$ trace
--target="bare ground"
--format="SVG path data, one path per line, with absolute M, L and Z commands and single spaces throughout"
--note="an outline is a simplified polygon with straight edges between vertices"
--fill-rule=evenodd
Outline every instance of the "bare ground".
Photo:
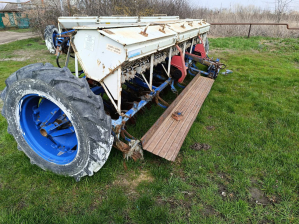
M 17 32 L 5 31 L 1 31 L 0 34 L 0 45 L 9 43 L 14 41 L 26 39 L 34 37 L 37 37 L 37 35 L 31 32 L 27 32 L 21 33 Z

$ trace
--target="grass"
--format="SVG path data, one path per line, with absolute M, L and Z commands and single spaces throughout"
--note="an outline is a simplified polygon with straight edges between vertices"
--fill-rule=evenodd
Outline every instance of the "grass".
M 18 32 L 19 33 L 32 32 L 32 29 L 28 28 L 28 29 L 12 28 L 8 28 L 6 29 L 0 29 L 0 32 L 3 31 Z
M 121 153 L 114 148 L 108 161 L 102 169 L 92 177 L 84 178 L 77 184 L 72 178 L 59 176 L 42 170 L 35 165 L 31 165 L 29 160 L 22 152 L 18 151 L 13 137 L 6 132 L 7 124 L 5 119 L 0 115 L 0 223 L 188 223 L 298 223 L 299 213 L 298 193 L 299 173 L 299 106 L 298 102 L 299 98 L 299 44 L 297 39 L 253 38 L 234 38 L 210 39 L 211 56 L 218 57 L 235 73 L 225 76 L 220 74 L 190 131 L 183 145 L 176 162 L 172 163 L 146 152 L 144 162 L 126 161 L 127 171 L 124 167 Z M 0 46 L 0 58 L 24 58 L 23 51 L 31 57 L 23 61 L 0 61 L 0 90 L 5 87 L 4 81 L 11 73 L 28 64 L 38 62 L 55 62 L 55 56 L 48 54 L 45 45 L 38 39 L 28 39 Z M 129 132 L 140 138 L 164 111 L 160 108 L 154 105 L 151 110 L 137 117 L 137 125 L 128 127 Z M 197 142 L 209 144 L 212 149 L 196 151 L 189 147 Z

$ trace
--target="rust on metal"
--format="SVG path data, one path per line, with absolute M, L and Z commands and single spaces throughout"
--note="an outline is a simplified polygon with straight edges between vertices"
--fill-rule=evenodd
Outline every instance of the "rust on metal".
M 58 37 L 71 37 L 71 35 L 61 35 Z
M 130 146 L 123 142 L 118 139 L 115 141 L 114 147 L 118 149 L 119 150 L 124 153 L 128 153 L 130 149 Z
M 117 149 L 121 151 L 123 154 L 124 159 L 126 156 L 130 151 L 131 147 L 125 143 L 116 138 L 115 137 L 115 142 L 113 146 Z M 136 161 L 141 158 L 142 158 L 142 155 L 138 152 L 133 152 L 133 155 L 132 153 L 131 158 L 135 161 Z
M 176 120 L 177 121 L 179 121 L 183 119 L 183 114 L 180 112 L 177 111 L 172 114 L 172 118 Z
M 159 99 L 161 101 L 164 106 L 169 107 L 169 105 L 166 101 L 161 98 L 159 94 L 161 93 L 159 92 L 157 92 L 156 95 L 155 100 L 156 104 L 159 104 Z
M 146 37 L 148 37 L 148 34 L 146 33 L 148 26 L 146 26 L 144 30 L 145 31 L 141 31 L 140 34 Z
M 106 29 L 103 29 L 103 31 L 109 34 L 116 34 L 110 30 Z
M 279 25 L 286 26 L 288 30 L 299 30 L 299 28 L 294 28 L 294 27 L 292 28 L 288 25 L 290 24 L 284 23 L 209 23 L 212 25 Z
M 165 25 L 166 24 L 162 25 L 162 29 L 159 29 L 159 31 L 165 34 Z
M 177 156 L 186 136 L 198 114 L 198 113 L 214 82 L 214 80 L 197 75 L 191 82 L 183 91 L 182 94 L 179 95 L 180 99 L 169 107 L 149 131 L 142 139 L 143 149 L 170 161 L 174 161 Z M 178 112 L 184 116 L 184 119 L 180 120 L 179 122 L 173 118 L 173 113 Z

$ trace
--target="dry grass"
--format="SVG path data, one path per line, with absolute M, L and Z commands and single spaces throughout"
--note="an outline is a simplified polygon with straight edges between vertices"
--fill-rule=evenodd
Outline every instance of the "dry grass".
M 249 22 L 276 23 L 289 23 L 291 27 L 299 27 L 299 13 L 295 11 L 290 11 L 286 13 L 279 14 L 271 11 L 252 6 L 234 6 L 229 9 L 220 9 L 214 10 L 198 6 L 191 5 L 187 0 L 112 0 L 114 1 L 106 0 L 97 1 L 81 0 L 74 0 L 72 5 L 65 4 L 62 12 L 59 0 L 45 1 L 45 6 L 32 6 L 26 10 L 31 19 L 31 27 L 42 36 L 46 25 L 53 24 L 57 24 L 57 18 L 60 16 L 87 15 L 92 16 L 109 16 L 113 15 L 138 16 L 151 16 L 154 14 L 166 14 L 170 16 L 180 16 L 180 18 L 189 18 L 206 19 L 209 23 L 226 22 L 234 23 Z M 288 31 L 286 27 L 270 26 L 253 26 L 251 32 L 251 36 L 284 37 L 299 37 L 299 31 Z M 249 30 L 249 26 L 213 26 L 209 34 L 215 37 L 246 36 Z

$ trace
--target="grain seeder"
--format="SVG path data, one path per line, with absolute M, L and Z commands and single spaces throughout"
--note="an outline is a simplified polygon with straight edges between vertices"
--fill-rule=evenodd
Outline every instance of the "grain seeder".
M 144 149 L 170 161 L 174 161 L 188 132 L 223 65 L 218 60 L 212 60 L 207 55 L 208 45 L 207 34 L 211 25 L 202 20 L 190 19 L 182 20 L 176 17 L 134 17 L 130 18 L 100 17 L 88 22 L 84 19 L 69 17 L 64 17 L 59 20 L 64 29 L 55 39 L 62 38 L 55 48 L 58 58 L 63 51 L 67 54 L 65 68 L 59 68 L 47 63 L 41 63 L 29 65 L 12 74 L 6 81 L 6 88 L 1 95 L 4 102 L 3 114 L 8 122 L 8 132 L 14 136 L 20 149 L 30 158 L 31 163 L 59 174 L 73 176 L 77 180 L 86 175 L 91 176 L 101 168 L 107 160 L 113 146 L 123 152 L 125 158 L 142 159 Z M 136 114 L 152 102 L 165 109 L 164 113 L 141 139 L 136 139 L 125 130 L 126 122 L 133 119 Z M 170 106 L 161 97 L 161 92 L 170 89 L 177 96 L 179 87 L 183 90 Z M 73 74 L 67 67 L 70 57 L 75 58 L 75 70 Z M 195 77 L 185 86 L 184 80 L 188 74 Z M 207 66 L 207 71 L 198 70 L 196 63 Z

